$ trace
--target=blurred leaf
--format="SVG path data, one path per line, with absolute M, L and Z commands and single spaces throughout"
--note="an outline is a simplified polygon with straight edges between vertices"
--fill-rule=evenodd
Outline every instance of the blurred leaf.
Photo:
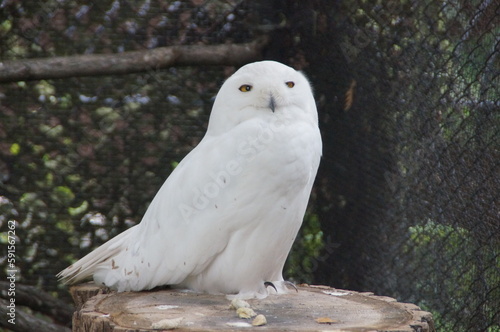
M 67 220 L 65 221 L 61 220 L 61 221 L 56 222 L 56 226 L 58 229 L 63 231 L 69 234 L 74 232 L 74 226 L 71 220 Z
M 38 196 L 36 193 L 26 193 L 21 196 L 20 201 L 20 207 L 23 209 L 31 210 L 38 207 L 44 206 L 45 204 Z
M 64 129 L 62 125 L 50 126 L 51 125 L 41 124 L 40 127 L 40 131 L 46 134 L 48 137 L 55 138 L 59 137 L 63 133 Z
M 55 93 L 55 87 L 47 81 L 45 80 L 41 80 L 35 87 L 37 92 L 42 96 L 47 96 L 45 97 L 53 96 Z
M 69 205 L 73 200 L 75 197 L 74 193 L 72 191 L 69 187 L 65 186 L 58 186 L 54 188 L 54 189 L 51 196 L 52 199 L 57 202 L 64 206 Z
M 8 33 L 12 28 L 12 21 L 10 20 L 4 20 L 0 25 L 0 35 L 4 35 Z
M 71 216 L 74 216 L 85 213 L 88 210 L 89 204 L 86 200 L 84 201 L 83 201 L 81 205 L 75 208 L 71 207 L 68 208 L 68 211 Z
M 13 143 L 10 148 L 10 151 L 12 155 L 18 155 L 20 152 L 21 148 L 19 144 L 15 143 Z

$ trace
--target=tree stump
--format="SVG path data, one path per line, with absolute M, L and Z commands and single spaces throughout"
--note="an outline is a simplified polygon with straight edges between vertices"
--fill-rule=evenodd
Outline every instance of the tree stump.
M 255 312 L 265 316 L 267 323 L 261 326 L 252 326 L 252 318 L 247 319 L 239 318 L 235 309 L 231 308 L 231 302 L 223 295 L 209 295 L 174 289 L 166 289 L 140 292 L 106 293 L 106 289 L 90 283 L 72 287 L 70 291 L 77 306 L 77 310 L 73 316 L 73 331 L 97 332 L 140 331 L 154 331 L 170 329 L 178 329 L 186 331 L 208 331 L 261 330 L 312 331 L 324 330 L 335 331 L 435 331 L 431 314 L 420 310 L 416 305 L 398 302 L 392 298 L 365 293 L 336 289 L 325 286 L 299 285 L 297 293 L 293 290 L 286 294 L 269 296 L 263 300 L 254 299 L 246 301 Z

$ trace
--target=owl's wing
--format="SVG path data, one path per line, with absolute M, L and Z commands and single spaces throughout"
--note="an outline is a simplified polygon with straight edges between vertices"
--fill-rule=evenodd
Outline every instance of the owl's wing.
M 174 170 L 155 196 L 137 229 L 129 239 L 125 247 L 115 258 L 114 265 L 120 267 L 113 269 L 109 259 L 98 267 L 94 275 L 95 281 L 120 290 L 138 290 L 149 289 L 159 285 L 171 284 L 180 284 L 187 276 L 201 272 L 225 246 L 229 237 L 226 228 L 220 227 L 220 223 L 223 218 L 211 199 L 221 195 L 221 188 L 217 182 L 217 175 L 232 155 L 227 139 L 220 137 L 205 137 L 200 143 Z
M 157 193 L 140 223 L 104 244 L 62 272 L 57 276 L 71 283 L 93 275 L 96 282 L 122 291 L 150 289 L 159 285 L 180 283 L 188 276 L 198 274 L 208 266 L 216 255 L 224 249 L 230 239 L 230 234 L 241 226 L 237 223 L 245 222 L 245 218 L 237 218 L 241 206 L 248 206 L 256 195 L 265 194 L 257 188 L 243 187 L 239 178 L 246 175 L 245 184 L 258 181 L 249 177 L 259 177 L 259 170 L 248 171 L 248 153 L 252 151 L 250 146 L 246 146 L 259 132 L 260 120 L 254 120 L 238 126 L 224 134 L 216 136 L 205 136 L 198 146 L 187 155 L 174 170 Z

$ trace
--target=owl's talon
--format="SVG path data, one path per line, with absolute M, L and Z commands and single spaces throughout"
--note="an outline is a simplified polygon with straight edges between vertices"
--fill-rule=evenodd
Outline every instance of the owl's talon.
M 294 283 L 293 283 L 289 281 L 284 281 L 284 283 L 286 286 L 290 286 L 296 290 L 297 293 L 298 291 L 298 290 Z
M 264 286 L 265 284 L 266 288 L 270 286 L 273 288 L 274 288 L 275 291 L 278 292 L 276 288 L 272 282 L 266 281 L 265 283 L 264 281 Z

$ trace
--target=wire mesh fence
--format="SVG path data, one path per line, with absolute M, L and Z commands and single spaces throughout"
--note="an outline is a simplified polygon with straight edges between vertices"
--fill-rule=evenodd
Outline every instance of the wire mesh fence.
M 0 31 L 0 57 L 1 61 L 82 54 L 115 53 L 174 45 L 200 45 L 249 42 L 261 34 L 272 34 L 278 47 L 269 46 L 262 56 L 279 60 L 306 71 L 315 89 L 324 144 L 324 156 L 306 219 L 286 267 L 287 277 L 298 282 L 325 283 L 335 287 L 374 292 L 417 304 L 433 313 L 439 331 L 500 331 L 500 109 L 500 3 L 493 1 L 338 1 L 334 2 L 266 1 L 116 1 L 64 1 L 30 2 L 2 1 Z M 67 299 L 64 288 L 56 282 L 54 274 L 104 241 L 139 221 L 153 196 L 178 161 L 198 143 L 204 133 L 213 99 L 221 83 L 235 68 L 192 66 L 125 75 L 13 82 L 0 85 L 0 220 L 3 232 L 9 220 L 16 220 L 16 265 L 19 283 L 32 284 Z M 7 250 L 2 256 L 2 269 L 9 269 Z M 7 232 L 0 240 L 7 245 Z

